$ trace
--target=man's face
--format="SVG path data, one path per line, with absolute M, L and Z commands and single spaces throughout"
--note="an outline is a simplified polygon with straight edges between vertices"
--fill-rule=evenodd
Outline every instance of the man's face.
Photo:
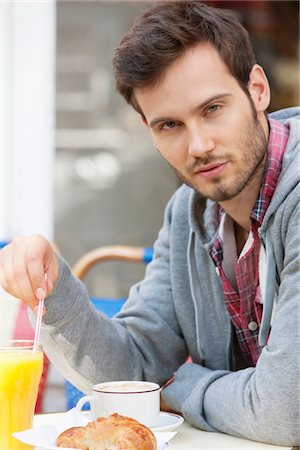
M 232 199 L 242 191 L 255 177 L 264 164 L 267 146 L 267 140 L 254 105 L 231 74 L 212 45 L 204 43 L 189 50 L 167 70 L 166 74 L 158 84 L 152 87 L 138 88 L 134 91 L 136 99 L 144 114 L 155 144 L 161 154 L 184 182 L 206 197 L 219 202 Z

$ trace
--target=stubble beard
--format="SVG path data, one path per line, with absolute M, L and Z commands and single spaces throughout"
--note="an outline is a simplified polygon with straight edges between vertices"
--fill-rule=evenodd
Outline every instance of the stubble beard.
M 261 178 L 265 167 L 267 150 L 267 140 L 263 130 L 262 126 L 257 117 L 252 114 L 250 118 L 250 124 L 248 122 L 242 133 L 240 141 L 236 144 L 243 154 L 241 161 L 241 166 L 239 170 L 231 180 L 226 182 L 220 177 L 216 177 L 210 181 L 208 187 L 199 188 L 199 186 L 191 182 L 179 171 L 171 165 L 172 168 L 181 180 L 196 191 L 202 196 L 219 203 L 224 201 L 231 200 L 239 194 L 258 177 Z M 194 162 L 193 167 L 189 169 L 190 174 L 195 173 L 197 167 L 225 160 L 234 165 L 234 161 L 231 161 L 231 154 L 226 155 L 208 156 L 201 158 L 196 158 Z

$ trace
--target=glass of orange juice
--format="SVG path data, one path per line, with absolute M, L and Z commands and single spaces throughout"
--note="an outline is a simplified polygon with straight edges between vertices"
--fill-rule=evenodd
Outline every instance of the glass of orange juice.
M 12 340 L 4 343 L 0 343 L 0 447 L 1 450 L 31 450 L 33 447 L 20 442 L 12 436 L 12 433 L 25 430 L 32 427 L 32 423 L 39 385 L 43 368 L 43 354 L 41 350 L 33 351 L 33 341 L 27 340 Z

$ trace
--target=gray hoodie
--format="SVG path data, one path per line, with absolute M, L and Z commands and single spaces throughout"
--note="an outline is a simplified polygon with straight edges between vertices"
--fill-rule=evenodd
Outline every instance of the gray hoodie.
M 43 320 L 42 337 L 44 348 L 50 359 L 67 378 L 85 392 L 89 392 L 93 384 L 109 380 L 144 379 L 164 384 L 175 372 L 175 381 L 165 388 L 162 395 L 169 406 L 183 414 L 186 419 L 195 426 L 208 431 L 220 431 L 237 436 L 279 445 L 300 445 L 300 256 L 300 135 L 299 108 L 291 108 L 271 115 L 290 126 L 290 134 L 277 187 L 259 231 L 263 256 L 260 261 L 260 283 L 263 288 L 263 316 L 259 338 L 262 350 L 256 366 L 236 370 L 231 321 L 223 298 L 222 287 L 209 251 L 210 245 L 218 225 L 215 203 L 202 197 L 187 186 L 183 186 L 174 194 L 166 208 L 163 226 L 154 247 L 154 260 L 146 269 L 145 279 L 131 288 L 128 300 L 114 319 L 107 318 L 92 308 L 85 286 L 73 277 L 67 264 L 61 258 L 59 279 L 53 292 L 46 300 L 47 312 Z M 194 363 L 185 363 L 190 354 Z

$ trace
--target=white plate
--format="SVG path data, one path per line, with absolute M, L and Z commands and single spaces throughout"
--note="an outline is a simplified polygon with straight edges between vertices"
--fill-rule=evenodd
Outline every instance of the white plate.
M 178 427 L 184 422 L 184 418 L 181 416 L 177 414 L 165 412 L 160 412 L 159 417 L 158 425 L 155 427 L 151 427 L 151 430 L 157 432 L 166 431 L 170 431 Z
M 89 421 L 87 416 L 78 412 L 75 408 L 74 408 L 65 413 L 47 414 L 35 416 L 34 424 L 34 428 L 13 434 L 21 441 L 33 446 L 37 450 L 45 449 L 52 450 L 60 450 L 55 444 L 56 437 L 64 430 L 73 426 L 85 426 Z M 165 450 L 169 448 L 168 443 L 174 436 L 177 432 L 165 432 L 157 433 L 155 432 L 158 446 L 158 450 Z M 160 413 L 159 426 L 166 426 L 168 430 L 172 427 L 179 426 L 177 415 L 165 413 Z M 166 421 L 166 416 L 168 417 L 168 421 Z M 160 431 L 164 431 L 161 427 Z

